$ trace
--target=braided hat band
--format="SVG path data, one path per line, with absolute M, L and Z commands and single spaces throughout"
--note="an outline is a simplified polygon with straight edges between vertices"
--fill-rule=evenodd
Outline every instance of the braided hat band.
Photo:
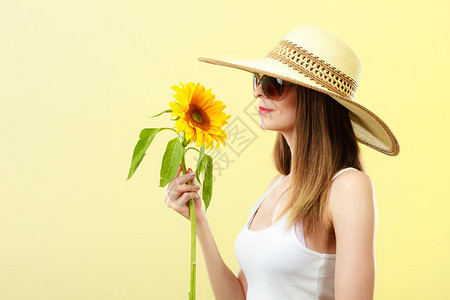
M 349 110 L 349 115 L 357 140 L 361 143 L 389 156 L 396 156 L 399 152 L 399 145 L 395 136 L 385 122 L 367 108 L 353 101 L 361 73 L 361 64 L 357 56 L 348 45 L 324 29 L 314 26 L 307 25 L 296 28 L 286 35 L 268 54 L 265 58 L 256 60 L 238 60 L 218 59 L 199 57 L 200 61 L 244 70 L 249 72 L 262 74 L 278 78 L 304 86 L 329 95 Z
M 267 56 L 268 58 L 272 58 L 280 61 L 304 74 L 323 86 L 336 93 L 344 97 L 353 98 L 357 87 L 357 82 L 345 74 L 328 64 L 324 61 L 291 42 L 287 40 L 282 40 Z

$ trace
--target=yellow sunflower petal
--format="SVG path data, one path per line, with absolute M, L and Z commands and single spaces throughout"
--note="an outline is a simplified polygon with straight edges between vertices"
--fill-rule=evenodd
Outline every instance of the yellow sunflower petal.
M 213 140 L 212 136 L 210 134 L 206 133 L 205 134 L 205 142 L 208 148 L 208 146 L 210 146 Z
M 204 143 L 204 132 L 200 129 L 197 127 L 195 127 L 197 136 L 196 140 L 197 144 L 195 144 L 199 147 L 201 147 Z
M 205 91 L 204 87 L 203 89 L 203 92 L 200 99 L 202 104 L 203 109 L 208 112 L 208 108 L 214 103 L 215 96 L 211 94 L 211 89 Z
M 177 92 L 177 94 L 173 95 L 175 98 L 179 103 L 184 111 L 188 111 L 187 110 L 189 107 L 190 98 L 191 94 L 190 87 L 182 83 L 180 83 L 181 87 L 176 86 L 176 85 L 171 88 Z
M 198 83 L 195 85 L 194 86 L 192 82 L 192 90 L 191 103 L 199 105 L 201 105 L 201 100 L 203 93 L 202 86 Z
M 212 126 L 211 127 L 208 131 L 209 134 L 215 134 L 215 135 L 219 134 L 223 131 L 220 127 Z
M 225 141 L 223 136 L 219 135 L 213 135 L 213 138 L 218 142 L 217 144 L 218 146 L 220 141 L 225 147 Z
M 187 140 L 189 140 L 194 141 L 195 139 L 195 132 L 191 127 L 187 126 L 186 125 L 185 136 Z
M 175 131 L 179 132 L 183 131 L 183 129 L 184 131 L 187 125 L 185 119 L 180 117 L 181 118 L 177 120 L 175 124 L 175 127 L 178 129 Z
M 213 149 L 213 142 L 212 141 L 209 143 L 207 143 L 206 148 L 207 149 Z
M 169 105 L 172 111 L 172 116 L 171 114 L 172 119 L 174 117 L 180 116 L 182 113 L 183 112 L 179 104 L 175 102 L 169 102 Z

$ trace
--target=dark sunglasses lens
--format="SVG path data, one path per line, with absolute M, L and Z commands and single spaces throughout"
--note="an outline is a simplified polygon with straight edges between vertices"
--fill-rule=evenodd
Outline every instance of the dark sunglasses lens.
M 263 80 L 263 84 L 262 84 L 264 92 L 269 99 L 275 99 L 279 98 L 282 94 L 283 90 L 283 81 L 280 79 L 275 78 L 267 76 L 264 76 Z

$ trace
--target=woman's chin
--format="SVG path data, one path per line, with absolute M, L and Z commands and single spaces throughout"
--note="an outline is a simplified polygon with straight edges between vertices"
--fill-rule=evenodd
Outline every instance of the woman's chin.
M 274 131 L 274 130 L 276 131 L 277 129 L 272 127 L 270 123 L 269 125 L 268 122 L 264 122 L 264 120 L 260 120 L 260 123 L 259 124 L 261 129 L 265 130 Z
M 259 125 L 261 129 L 270 131 L 274 131 L 285 132 L 286 129 L 282 127 L 277 126 L 275 126 L 280 124 L 272 124 L 269 120 L 269 122 L 265 120 L 264 121 L 261 117 Z
M 274 128 L 276 124 L 273 124 L 273 121 L 271 119 L 264 116 L 262 116 L 260 117 L 260 121 L 259 123 L 261 128 L 268 130 L 274 130 Z

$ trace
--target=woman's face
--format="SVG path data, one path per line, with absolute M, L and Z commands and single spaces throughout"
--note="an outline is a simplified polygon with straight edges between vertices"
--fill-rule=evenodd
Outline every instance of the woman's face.
M 260 127 L 266 130 L 279 131 L 282 133 L 290 135 L 294 131 L 297 100 L 297 90 L 296 85 L 290 85 L 286 86 L 281 97 L 276 100 L 271 100 L 265 97 L 260 83 L 254 91 L 254 95 L 258 102 L 257 104 L 260 118 Z M 269 113 L 260 109 L 262 108 L 269 109 Z

